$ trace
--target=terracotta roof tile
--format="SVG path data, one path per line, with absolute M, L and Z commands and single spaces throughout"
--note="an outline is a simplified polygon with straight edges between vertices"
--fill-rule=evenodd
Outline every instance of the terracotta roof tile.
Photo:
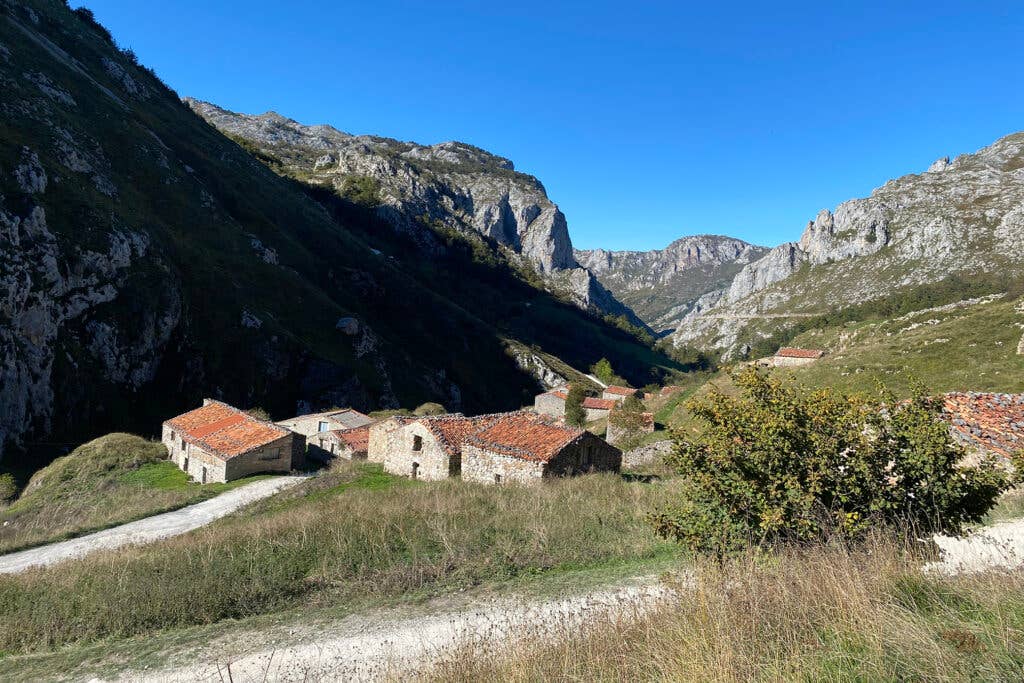
M 327 431 L 326 435 L 330 437 L 339 443 L 349 447 L 355 452 L 364 452 L 368 450 L 369 441 L 370 425 L 365 425 L 348 429 Z
M 461 452 L 462 444 L 470 434 L 494 422 L 501 414 L 492 414 L 470 417 L 459 414 L 436 416 L 420 418 L 415 421 L 423 425 L 433 433 L 444 450 L 450 455 L 455 455 Z
M 949 422 L 954 436 L 968 447 L 977 448 L 1006 457 L 1016 452 L 1024 450 L 1024 394 L 1010 394 L 971 392 L 956 392 L 943 395 L 943 419 Z
M 563 449 L 584 435 L 584 430 L 558 424 L 537 414 L 526 412 L 514 412 L 500 417 L 489 425 L 467 437 L 466 443 L 510 456 L 533 461 L 547 462 Z
M 824 351 L 817 349 L 808 349 L 789 347 L 782 347 L 775 353 L 776 357 L 808 359 L 815 359 L 820 358 L 824 355 Z
M 610 385 L 602 390 L 604 392 L 624 396 L 628 396 L 635 395 L 639 390 L 627 387 L 615 385 Z
M 583 407 L 589 409 L 610 410 L 618 405 L 615 400 L 590 397 L 586 397 L 583 401 Z
M 168 420 L 164 423 L 187 441 L 225 460 L 248 452 L 291 434 L 288 430 L 257 419 L 239 410 L 218 401 L 210 401 L 208 404 Z

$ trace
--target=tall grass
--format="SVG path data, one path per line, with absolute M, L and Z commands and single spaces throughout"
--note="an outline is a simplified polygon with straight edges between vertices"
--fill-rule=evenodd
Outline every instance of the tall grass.
M 431 594 L 555 569 L 655 556 L 670 547 L 653 537 L 644 515 L 667 493 L 663 484 L 628 483 L 613 475 L 594 475 L 533 488 L 478 486 L 456 481 L 420 486 L 362 487 L 341 481 L 344 491 L 336 496 L 321 486 L 312 487 L 306 496 L 264 504 L 253 514 L 227 519 L 188 535 L 151 546 L 95 556 L 56 567 L 0 578 L 0 651 L 23 652 L 97 638 L 130 636 L 194 624 L 207 624 L 295 607 L 378 602 L 410 593 Z M 359 470 L 351 470 L 343 480 L 359 477 Z
M 502 680 L 507 681 L 564 680 L 593 681 L 648 680 L 671 681 L 911 681 L 1024 680 L 1024 576 L 1020 572 L 945 579 L 921 574 L 916 558 L 891 542 L 880 539 L 856 551 L 833 548 L 783 552 L 770 558 L 751 554 L 719 564 L 698 561 L 693 584 L 654 612 L 635 620 L 599 619 L 587 629 L 569 628 L 553 634 L 526 633 L 496 653 L 468 645 L 420 676 L 425 680 L 450 681 Z

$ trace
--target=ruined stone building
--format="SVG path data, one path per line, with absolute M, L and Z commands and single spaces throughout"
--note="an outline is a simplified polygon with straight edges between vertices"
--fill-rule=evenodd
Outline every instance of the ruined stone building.
M 544 416 L 524 411 L 501 415 L 467 436 L 462 447 L 462 468 L 461 475 L 464 480 L 488 484 L 516 483 L 533 485 L 548 477 L 569 476 L 599 471 L 620 471 L 622 452 L 586 430 L 566 426 Z
M 269 422 L 262 421 L 220 401 L 205 398 L 203 406 L 163 422 L 162 439 L 173 462 L 193 479 L 201 483 L 224 482 L 252 474 L 267 472 L 289 472 L 293 467 L 301 465 L 303 441 L 289 430 Z
M 629 387 L 614 385 L 609 385 L 603 389 L 601 398 L 614 401 L 617 403 L 622 401 L 629 396 L 633 396 L 642 399 L 644 395 L 643 391 Z
M 381 457 L 385 471 L 415 479 L 438 480 L 460 475 L 462 445 L 468 435 L 493 419 L 492 415 L 469 417 L 458 414 L 415 418 L 391 418 L 395 423 L 389 427 L 375 430 L 371 427 L 371 443 L 376 437 L 377 443 L 373 446 L 376 457 Z
M 367 459 L 371 424 L 348 429 L 338 429 L 317 433 L 307 438 L 307 457 L 324 462 L 337 458 L 350 459 Z
M 590 422 L 606 418 L 611 410 L 629 395 L 639 395 L 643 392 L 623 387 L 608 387 L 603 392 L 602 397 L 584 397 L 583 404 L 586 421 Z M 562 387 L 545 392 L 535 397 L 534 409 L 536 413 L 557 417 L 565 417 L 565 406 L 568 395 L 568 387 Z
M 953 437 L 968 449 L 973 456 L 992 455 L 1006 459 L 1016 452 L 1024 451 L 1024 394 L 1015 394 L 980 392 L 950 392 L 941 397 L 943 406 L 942 417 L 949 424 Z

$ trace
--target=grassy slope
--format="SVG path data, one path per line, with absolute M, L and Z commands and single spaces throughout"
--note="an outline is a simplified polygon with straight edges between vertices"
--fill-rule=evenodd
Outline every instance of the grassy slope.
M 199 501 L 259 478 L 249 477 L 226 484 L 199 485 L 188 481 L 187 475 L 167 460 L 164 445 L 131 435 L 114 433 L 83 445 L 36 473 L 18 499 L 0 511 L 0 553 L 66 538 L 127 522 Z
M 0 578 L 0 652 L 18 653 L 107 638 L 124 638 L 247 617 L 339 605 L 371 606 L 410 596 L 432 596 L 480 585 L 613 563 L 654 561 L 676 552 L 673 546 L 653 537 L 644 515 L 671 490 L 669 484 L 630 482 L 609 474 L 553 482 L 537 488 L 479 486 L 456 481 L 417 485 L 382 474 L 376 466 L 343 464 L 341 471 L 319 477 L 287 493 L 257 504 L 247 511 L 173 540 L 116 553 L 103 553 L 53 568 Z
M 466 411 L 518 408 L 536 387 L 506 354 L 503 339 L 510 336 L 583 368 L 605 354 L 643 382 L 651 366 L 672 366 L 668 360 L 624 334 L 496 268 L 474 266 L 458 250 L 432 265 L 356 211 L 334 211 L 295 183 L 278 176 L 194 114 L 150 74 L 132 64 L 94 29 L 56 2 L 32 1 L 38 25 L 23 11 L 0 20 L 0 39 L 11 52 L 10 63 L 0 65 L 13 101 L 38 102 L 45 112 L 14 109 L 0 120 L 0 169 L 16 168 L 24 146 L 36 152 L 53 180 L 34 200 L 45 208 L 48 224 L 70 261 L 82 250 L 106 251 L 112 230 L 146 232 L 151 242 L 148 255 L 135 261 L 113 301 L 92 308 L 88 320 L 114 326 L 122 343 L 146 334 L 138 320 L 169 307 L 174 292 L 181 296 L 182 320 L 143 402 L 134 390 L 104 380 L 104 371 L 89 351 L 83 319 L 63 324 L 55 353 L 57 440 L 77 442 L 114 429 L 146 430 L 210 392 L 244 405 L 262 405 L 276 416 L 291 411 L 299 398 L 331 402 L 331 391 L 342 386 L 348 400 L 372 409 L 387 389 L 386 368 L 395 396 L 405 405 L 448 399 L 446 382 L 458 385 Z M 56 130 L 69 130 L 78 147 L 102 154 L 101 170 L 119 189 L 116 198 L 99 193 L 88 176 L 65 168 Z M 374 353 L 361 353 L 334 325 L 341 316 L 354 316 L 371 328 L 379 342 Z M 39 72 L 72 97 L 74 106 L 46 98 L 20 74 Z M 149 92 L 145 98 L 132 97 L 104 67 L 104 59 L 115 61 Z M 10 210 L 26 204 L 10 173 L 0 173 L 0 189 Z M 60 45 L 87 76 L 38 46 L 31 36 L 40 36 Z M 264 263 L 252 248 L 253 237 L 277 252 L 279 264 Z M 263 321 L 259 330 L 239 324 L 244 310 Z M 125 102 L 124 108 L 101 91 L 97 83 Z
M 587 630 L 566 626 L 564 631 L 542 644 L 528 629 L 496 653 L 467 646 L 421 677 L 430 681 L 522 680 L 813 681 L 922 681 L 1019 680 L 1024 666 L 1024 574 L 1003 573 L 957 578 L 922 576 L 916 558 L 883 540 L 859 551 L 824 548 L 790 552 L 768 559 L 754 554 L 719 563 L 698 563 L 693 585 L 687 584 L 665 607 L 635 621 L 600 618 Z

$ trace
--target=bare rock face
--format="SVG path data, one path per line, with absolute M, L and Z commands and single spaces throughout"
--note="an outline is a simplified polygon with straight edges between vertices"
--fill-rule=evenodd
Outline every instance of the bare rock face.
M 511 161 L 466 144 L 452 141 L 426 146 L 373 136 L 354 136 L 324 125 L 306 126 L 272 112 L 257 116 L 233 113 L 205 102 L 187 99 L 194 111 L 223 132 L 248 140 L 268 153 L 284 160 L 289 169 L 341 188 L 352 179 L 368 179 L 376 185 L 380 216 L 401 230 L 419 234 L 425 230 L 424 219 L 463 231 L 472 230 L 526 257 L 542 275 L 576 267 L 564 214 L 548 198 L 542 184 L 534 177 L 516 172 Z
M 883 297 L 899 288 L 936 282 L 957 273 L 996 272 L 1018 278 L 1024 271 L 1024 133 L 1006 137 L 974 154 L 939 160 L 924 173 L 889 181 L 866 198 L 843 202 L 832 212 L 824 209 L 808 224 L 799 241 L 783 244 L 741 269 L 719 298 L 705 306 L 695 307 L 680 322 L 674 337 L 675 343 L 711 346 L 734 356 L 743 344 L 803 316 L 810 316 L 855 303 Z
M 741 268 L 764 255 L 768 250 L 734 238 L 712 235 L 699 235 L 679 239 L 664 249 L 644 252 L 636 251 L 576 250 L 575 255 L 578 262 L 593 273 L 597 278 L 619 301 L 628 306 L 654 330 L 669 330 L 706 294 L 722 289 Z

